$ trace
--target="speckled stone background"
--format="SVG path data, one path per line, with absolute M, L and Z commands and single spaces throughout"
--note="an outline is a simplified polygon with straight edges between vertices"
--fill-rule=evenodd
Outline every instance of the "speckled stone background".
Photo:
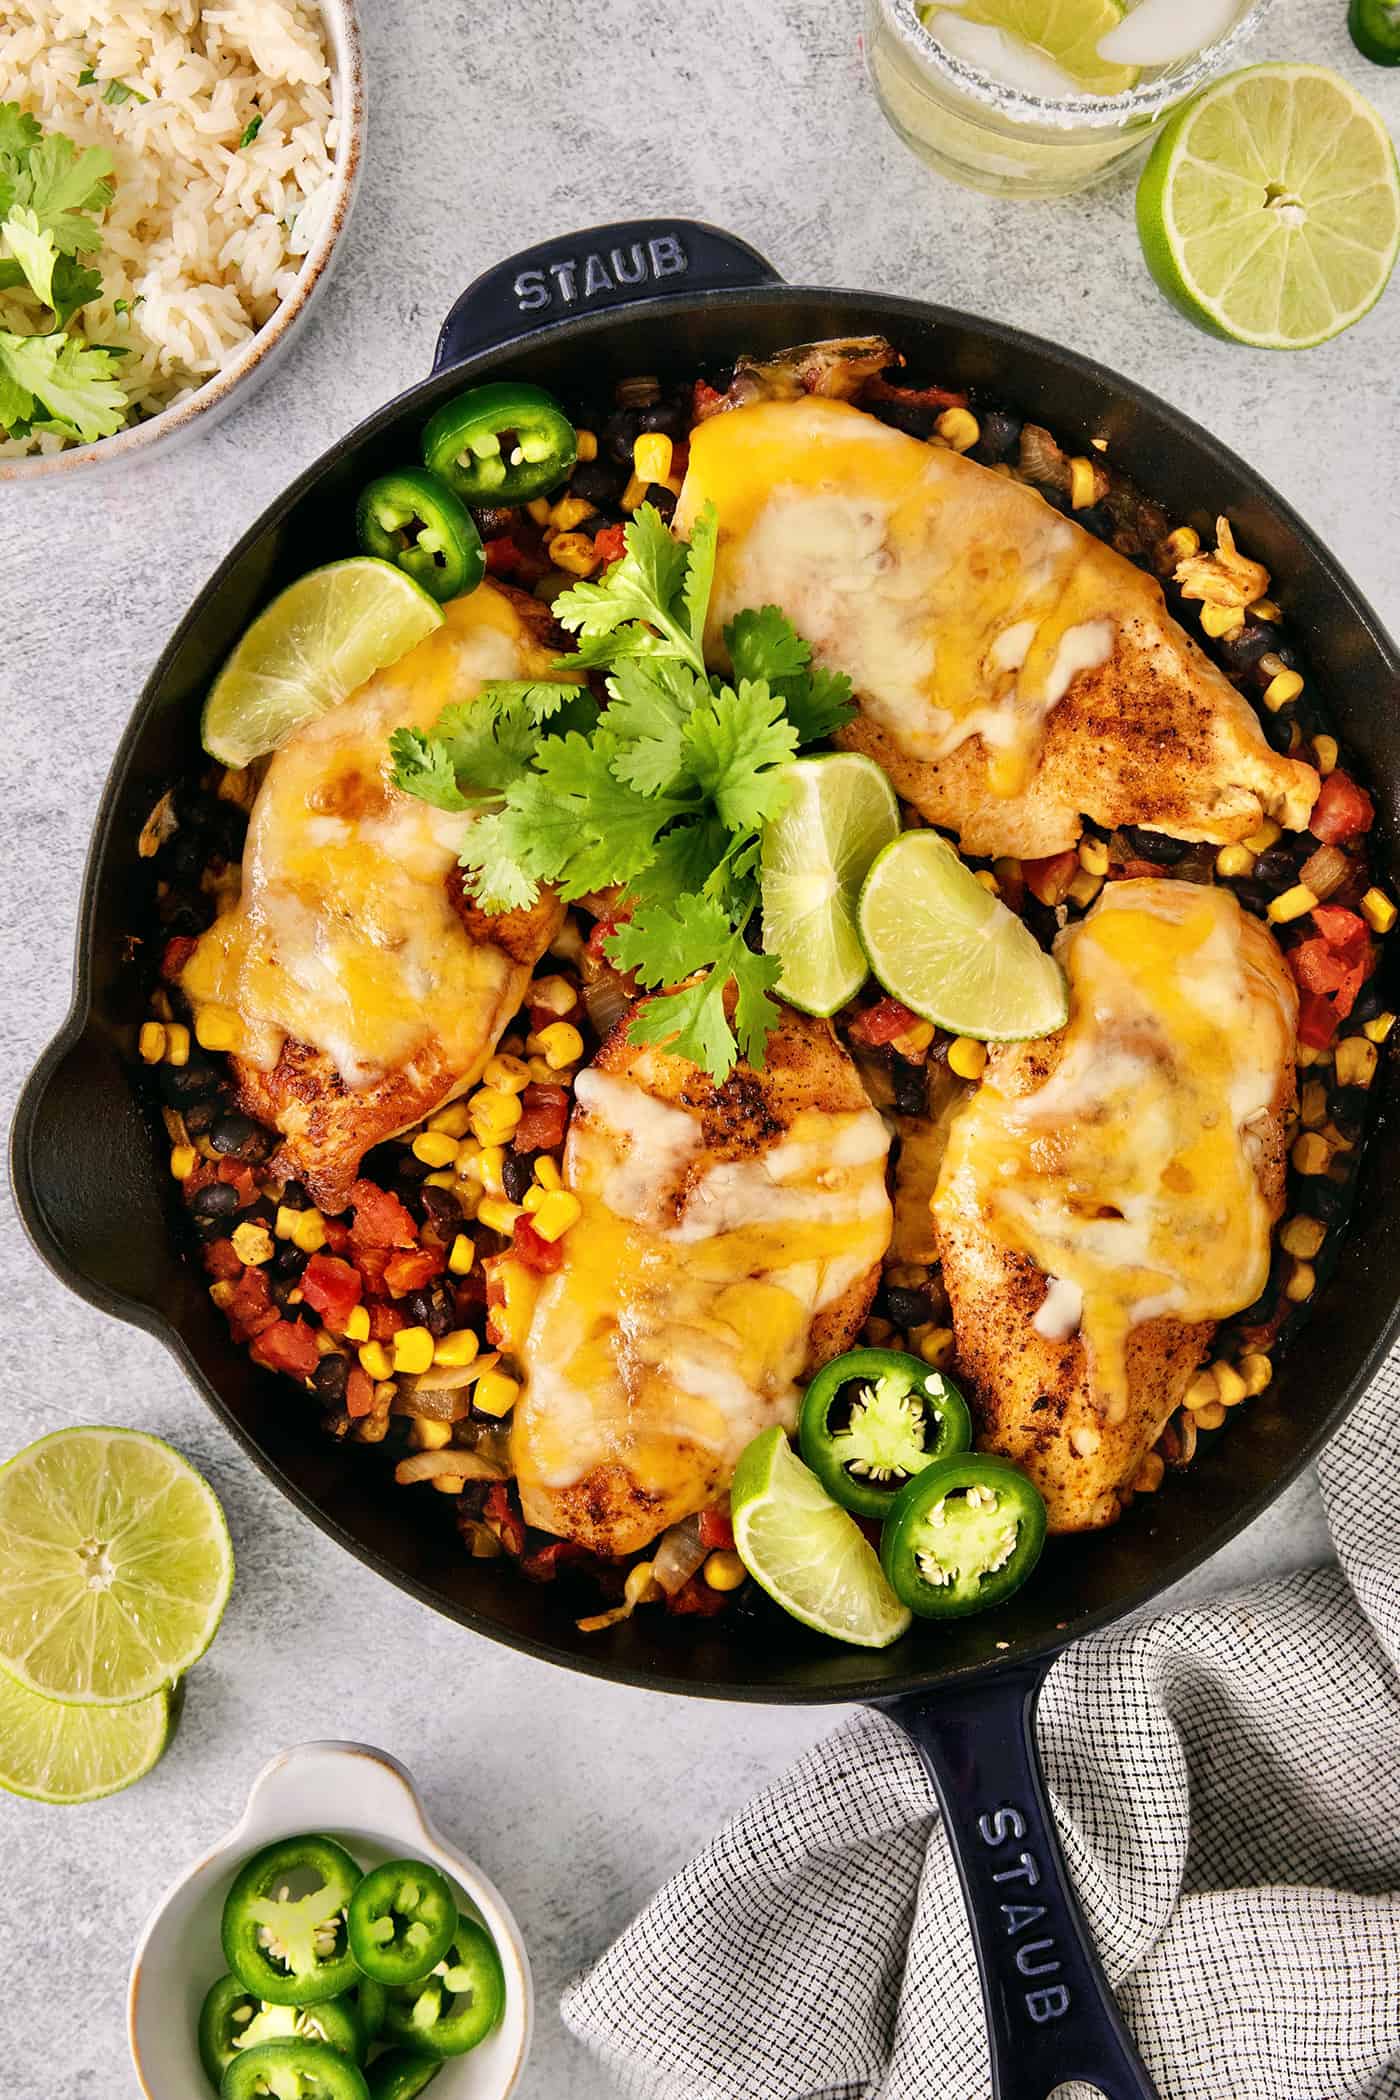
M 1028 205 L 982 199 L 931 176 L 887 133 L 862 79 L 856 1 L 521 0 L 509 7 L 436 0 L 364 0 L 371 117 L 363 186 L 334 282 L 294 350 L 264 387 L 211 435 L 120 479 L 0 495 L 0 692 L 7 758 L 0 854 L 0 1096 L 7 1104 L 66 1008 L 75 902 L 94 807 L 127 712 L 175 620 L 219 558 L 288 478 L 429 364 L 436 330 L 455 294 L 483 267 L 533 240 L 643 211 L 699 215 L 749 238 L 792 280 L 897 290 L 1014 321 L 1116 365 L 1187 409 L 1268 474 L 1320 531 L 1393 627 L 1400 619 L 1399 289 L 1339 343 L 1292 359 L 1243 351 L 1203 338 L 1162 304 L 1139 262 L 1128 177 L 1078 200 Z M 127 1963 L 144 1915 L 171 1878 L 236 1816 L 254 1770 L 282 1744 L 345 1735 L 385 1746 L 411 1764 L 442 1827 L 480 1860 L 517 1907 L 536 1964 L 540 2031 L 524 2090 L 531 2100 L 600 2100 L 608 2085 L 560 2031 L 557 1991 L 721 1818 L 831 1725 L 837 1716 L 653 1699 L 555 1672 L 468 1636 L 381 1584 L 278 1499 L 197 1400 L 159 1345 L 79 1304 L 38 1264 L 8 1212 L 0 1249 L 5 1408 L 0 1453 L 74 1419 L 134 1424 L 169 1436 L 208 1475 L 227 1506 L 240 1568 L 221 1638 L 194 1678 L 179 1739 L 153 1777 L 126 1797 L 72 1812 L 0 1800 L 5 1892 L 0 2031 L 3 2100 L 113 2100 L 133 2088 L 123 2030 Z M 1400 133 L 1400 77 L 1365 66 L 1345 39 L 1344 0 L 1281 0 L 1254 53 L 1332 62 L 1383 104 Z M 1315 1491 L 1301 1485 L 1208 1572 L 1216 1587 L 1321 1558 L 1328 1547 Z

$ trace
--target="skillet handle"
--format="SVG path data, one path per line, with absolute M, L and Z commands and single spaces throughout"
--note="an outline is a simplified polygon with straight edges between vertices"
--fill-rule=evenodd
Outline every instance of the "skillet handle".
M 740 238 L 695 220 L 648 218 L 602 226 L 538 244 L 503 261 L 479 276 L 456 300 L 440 331 L 433 364 L 433 373 L 576 315 L 649 303 L 673 295 L 782 282 L 767 260 Z
M 991 1680 L 935 1695 L 905 1697 L 883 1708 L 913 1740 L 937 1790 L 972 1929 L 988 2025 L 993 2100 L 1045 2100 L 1067 2081 L 1084 2081 L 1109 2100 L 1161 2100 L 1122 2019 L 1091 1942 L 1066 1871 L 1033 1732 L 1036 1708 L 1049 1662 L 1006 1671 Z

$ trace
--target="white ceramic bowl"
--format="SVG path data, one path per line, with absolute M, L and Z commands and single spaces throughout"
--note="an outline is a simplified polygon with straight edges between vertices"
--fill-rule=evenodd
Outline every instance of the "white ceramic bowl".
M 430 2089 L 434 2100 L 504 2100 L 517 2086 L 529 2049 L 533 2020 L 533 1991 L 528 1959 L 517 1925 L 496 1887 L 476 1866 L 449 1848 L 431 1825 L 409 1772 L 384 1752 L 353 1742 L 315 1742 L 291 1748 L 270 1761 L 255 1779 L 243 1815 L 217 1846 L 169 1889 L 147 1923 L 133 1960 L 128 1997 L 128 2031 L 139 2090 L 150 2100 L 213 2100 L 198 2054 L 195 2031 L 203 1997 L 224 1970 L 218 1935 L 223 1902 L 236 1871 L 250 1854 L 276 1839 L 309 1831 L 325 1832 L 341 1841 L 367 1867 L 398 1856 L 421 1858 L 437 1866 L 453 1882 L 461 1909 L 476 1912 L 495 1940 L 505 1972 L 506 1998 L 502 2021 L 486 2041 L 464 2056 L 448 2059 Z
M 329 42 L 333 101 L 340 128 L 331 183 L 331 204 L 317 239 L 302 260 L 293 292 L 225 367 L 186 398 L 141 423 L 95 443 L 48 454 L 0 460 L 0 483 L 89 474 L 94 468 L 136 464 L 159 446 L 168 447 L 219 418 L 239 395 L 248 393 L 279 357 L 329 275 L 333 255 L 348 218 L 358 180 L 365 124 L 365 89 L 361 46 L 354 0 L 319 0 Z

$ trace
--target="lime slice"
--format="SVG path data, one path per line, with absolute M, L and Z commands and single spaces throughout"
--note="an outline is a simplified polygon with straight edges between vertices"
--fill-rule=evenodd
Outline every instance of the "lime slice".
M 146 1699 L 189 1669 L 208 1647 L 222 1615 L 233 1577 L 233 1551 L 221 1507 L 207 1484 L 174 1450 L 157 1438 L 127 1430 L 85 1427 L 57 1431 L 33 1443 L 0 1468 L 0 1664 L 33 1693 L 81 1705 L 114 1706 Z
M 860 889 L 873 860 L 899 833 L 899 810 L 894 791 L 879 765 L 856 753 L 840 753 L 789 762 L 780 776 L 792 787 L 788 806 L 763 832 L 760 866 L 765 950 L 782 958 L 783 974 L 776 988 L 779 997 L 807 1013 L 828 1017 L 855 995 L 870 971 L 855 923 Z
M 220 763 L 238 768 L 277 748 L 301 727 L 343 700 L 380 669 L 390 666 L 443 622 L 443 610 L 416 582 L 390 563 L 366 556 L 335 562 L 307 573 L 285 589 L 246 630 L 220 671 L 206 701 L 202 724 L 203 745 Z
M 1056 961 L 1041 949 L 1025 925 L 978 881 L 949 845 L 931 830 L 905 833 L 879 856 L 866 880 L 859 906 L 860 933 L 873 970 L 885 990 L 917 1014 L 956 1034 L 990 1041 L 1027 1039 L 1047 1035 L 1064 1025 L 1068 1011 L 1065 979 Z
M 912 1617 L 890 1590 L 877 1554 L 853 1517 L 831 1500 L 813 1474 L 792 1451 L 781 1426 L 762 1431 L 746 1448 L 736 1470 L 730 1499 L 736 1548 L 754 1579 L 792 1616 L 815 1630 L 852 1644 L 875 1648 L 888 1646 L 908 1630 Z
M 1314 65 L 1271 62 L 1228 75 L 1173 115 L 1159 136 L 1138 183 L 1137 219 L 1144 255 L 1156 283 L 1199 327 L 1254 348 L 1299 349 L 1328 340 L 1358 320 L 1376 303 L 1390 278 L 1400 246 L 1400 184 L 1394 148 L 1379 116 L 1366 99 L 1334 73 Z
M 69 1805 L 92 1801 L 121 1790 L 143 1777 L 157 1763 L 169 1740 L 172 1724 L 172 1696 L 167 1690 L 119 1707 L 77 1706 L 36 1696 L 7 1673 L 0 1672 L 0 1788 L 50 1804 Z
M 1111 97 L 1135 85 L 1140 68 L 1106 60 L 1097 53 L 1098 41 L 1121 21 L 1124 9 L 1114 0 L 960 0 L 952 8 L 936 5 L 921 8 L 921 18 L 932 36 L 991 73 L 997 60 L 975 54 L 957 25 L 970 24 L 997 31 L 1031 49 L 1025 55 L 1032 66 L 1037 55 L 1068 77 L 1062 86 L 1050 76 L 1028 73 L 1023 80 L 1014 45 L 1005 55 L 1007 63 L 993 75 L 1028 92 L 1044 94 L 1076 93 Z

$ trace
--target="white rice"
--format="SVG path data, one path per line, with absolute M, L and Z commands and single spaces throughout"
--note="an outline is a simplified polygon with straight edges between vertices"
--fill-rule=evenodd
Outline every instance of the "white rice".
M 302 0 L 230 0 L 208 9 L 186 0 L 0 0 L 0 100 L 16 101 L 50 130 L 111 151 L 116 194 L 102 219 L 103 249 L 81 260 L 102 272 L 103 292 L 69 324 L 91 342 L 129 345 L 119 375 L 133 402 L 133 420 L 145 418 L 183 398 L 223 368 L 288 295 L 329 210 L 337 132 L 325 35 L 319 8 Z M 0 456 L 63 449 L 61 437 L 36 434 L 29 439 L 0 441 Z M 116 78 L 150 100 L 106 104 L 102 88 Z M 255 140 L 242 149 L 238 143 L 255 116 L 262 120 Z M 97 81 L 79 87 L 78 75 L 90 67 Z

